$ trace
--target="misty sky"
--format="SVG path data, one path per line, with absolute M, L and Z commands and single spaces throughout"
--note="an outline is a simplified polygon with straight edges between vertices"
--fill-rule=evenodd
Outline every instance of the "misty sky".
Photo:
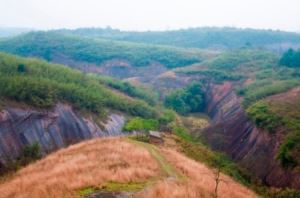
M 91 27 L 104 27 L 109 26 L 126 30 L 158 30 L 205 26 L 224 26 L 247 27 L 267 29 L 279 29 L 293 31 L 300 31 L 300 0 L 0 0 L 0 27 L 27 27 L 41 29 L 64 28 Z

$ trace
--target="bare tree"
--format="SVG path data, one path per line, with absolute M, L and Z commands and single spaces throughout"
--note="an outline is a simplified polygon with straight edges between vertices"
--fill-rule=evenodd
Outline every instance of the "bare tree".
M 230 182 L 228 181 L 227 181 L 221 178 L 221 165 L 219 164 L 218 163 L 217 168 L 214 169 L 214 176 L 215 176 L 214 178 L 215 182 L 214 197 L 214 198 L 218 198 L 218 190 L 220 182 L 222 182 L 226 184 L 226 185 Z
M 220 173 L 221 171 L 219 166 L 217 169 L 216 168 L 214 173 L 215 175 L 215 184 L 214 197 L 217 198 L 218 198 L 218 189 L 220 181 L 221 181 L 220 177 Z

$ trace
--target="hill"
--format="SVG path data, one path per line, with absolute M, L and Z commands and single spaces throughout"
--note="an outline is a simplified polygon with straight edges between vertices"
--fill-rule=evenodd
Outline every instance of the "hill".
M 198 132 L 214 149 L 224 151 L 244 167 L 259 177 L 263 178 L 263 182 L 275 186 L 285 186 L 287 182 L 295 188 L 299 188 L 298 182 L 300 175 L 297 171 L 299 167 L 299 130 L 298 121 L 300 113 L 297 100 L 300 94 L 298 90 L 300 85 L 299 72 L 299 68 L 279 64 L 280 56 L 266 51 L 246 49 L 242 49 L 224 53 L 204 62 L 183 68 L 178 68 L 174 70 L 178 77 L 184 78 L 188 77 L 202 82 L 204 85 L 206 112 L 212 119 L 211 125 L 203 131 Z M 267 174 L 265 170 L 271 170 Z
M 270 49 L 283 51 L 289 47 L 300 48 L 300 34 L 288 32 L 268 30 L 244 29 L 226 27 L 222 28 L 212 27 L 203 27 L 201 28 L 194 28 L 178 30 L 166 31 L 129 32 L 121 31 L 116 29 L 106 28 L 108 29 L 94 28 L 82 28 L 74 30 L 69 30 L 65 29 L 55 31 L 62 33 L 87 37 L 92 38 L 107 38 L 127 41 L 147 43 L 156 44 L 169 45 L 181 47 L 204 48 L 227 49 L 234 49 L 247 46 L 258 47 L 264 47 Z
M 133 115 L 138 116 L 152 117 L 155 116 L 155 110 L 149 106 L 146 102 L 123 96 L 117 93 L 113 90 L 103 84 L 100 77 L 86 75 L 77 70 L 74 70 L 62 65 L 56 65 L 47 63 L 47 62 L 35 59 L 28 59 L 1 53 L 0 54 L 0 92 L 2 99 L 8 99 L 26 103 L 35 107 L 42 108 L 51 108 L 58 102 L 67 102 L 79 109 L 85 110 L 104 115 L 107 110 L 116 110 Z M 138 97 L 143 97 L 141 92 Z
M 76 36 L 71 36 L 50 32 L 34 32 L 9 39 L 4 40 L 0 42 L 0 50 L 23 56 L 30 56 L 42 58 L 49 61 L 55 60 L 58 57 L 82 62 L 82 64 L 92 64 L 100 66 L 107 61 L 114 60 L 126 61 L 135 66 L 146 66 L 152 63 L 159 63 L 164 65 L 169 68 L 184 66 L 197 62 L 201 62 L 205 54 L 203 51 L 195 49 L 185 49 L 173 47 L 159 46 L 148 44 L 141 44 L 109 40 L 101 38 L 93 39 L 83 38 Z
M 32 198 L 39 197 L 95 197 L 93 196 L 128 197 L 160 198 L 167 197 L 188 197 L 192 198 L 205 197 L 214 197 L 215 181 L 215 174 L 214 170 L 201 163 L 199 163 L 186 157 L 180 153 L 170 148 L 159 148 L 152 145 L 131 140 L 124 138 L 111 138 L 107 139 L 98 139 L 80 143 L 54 153 L 43 159 L 26 167 L 0 183 L 0 192 L 3 197 L 20 197 L 24 198 L 28 197 Z M 233 180 L 229 177 L 221 173 L 220 178 L 220 185 L 218 189 L 218 197 L 257 197 L 254 193 Z
M 147 89 L 136 87 L 125 82 L 110 78 L 95 75 L 85 74 L 80 71 L 62 65 L 52 64 L 38 59 L 24 58 L 3 53 L 0 53 L 0 155 L 0 175 L 15 170 L 28 163 L 32 157 L 32 152 L 43 156 L 63 147 L 88 139 L 106 136 L 110 136 L 123 135 L 123 127 L 126 121 L 132 117 L 137 117 L 148 122 L 155 122 L 157 126 L 166 126 L 170 120 L 166 117 L 164 108 L 158 103 L 156 94 L 147 93 Z

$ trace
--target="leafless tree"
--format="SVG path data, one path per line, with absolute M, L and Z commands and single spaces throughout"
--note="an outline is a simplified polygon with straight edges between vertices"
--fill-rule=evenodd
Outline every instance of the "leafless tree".
M 215 173 L 215 179 L 214 177 L 215 181 L 215 185 L 214 196 L 216 198 L 218 198 L 218 189 L 220 181 L 221 181 L 220 177 L 220 173 L 221 171 L 219 166 L 216 170 L 215 168 L 214 175 Z

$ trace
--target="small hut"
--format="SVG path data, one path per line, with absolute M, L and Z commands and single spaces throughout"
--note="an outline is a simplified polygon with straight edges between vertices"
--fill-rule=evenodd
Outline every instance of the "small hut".
M 157 144 L 161 145 L 165 142 L 164 141 L 162 137 L 162 134 L 160 132 L 154 131 L 149 131 L 149 143 L 153 144 Z

